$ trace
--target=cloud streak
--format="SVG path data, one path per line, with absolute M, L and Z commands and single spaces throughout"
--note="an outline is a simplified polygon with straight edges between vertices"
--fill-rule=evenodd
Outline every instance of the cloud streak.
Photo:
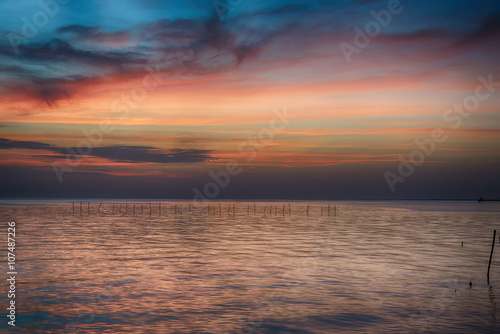
M 216 159 L 210 156 L 211 150 L 187 149 L 174 148 L 166 152 L 158 148 L 147 146 L 114 146 L 94 147 L 89 154 L 81 154 L 77 148 L 73 147 L 68 148 L 60 147 L 44 143 L 31 141 L 22 141 L 12 140 L 4 138 L 0 138 L 0 149 L 20 149 L 43 150 L 49 151 L 60 154 L 74 154 L 80 156 L 86 155 L 103 158 L 113 161 L 128 163 L 193 163 L 202 162 Z

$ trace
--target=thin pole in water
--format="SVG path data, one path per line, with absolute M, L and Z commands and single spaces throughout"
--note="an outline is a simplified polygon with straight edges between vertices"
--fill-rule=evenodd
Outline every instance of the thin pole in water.
M 292 205 L 288 204 L 289 211 L 289 215 L 291 215 L 291 206 Z
M 307 212 L 306 213 L 308 217 L 309 215 L 309 204 L 307 207 Z
M 74 200 L 72 204 L 73 212 L 73 216 L 74 214 L 75 208 L 74 204 Z
M 330 205 L 328 205 L 328 216 L 330 216 Z
M 489 285 L 489 277 L 491 264 L 494 248 L 495 241 L 496 237 L 496 230 L 494 230 L 493 234 L 493 238 L 491 251 L 489 261 L 487 276 L 487 281 Z
M 113 202 L 112 207 L 112 215 L 114 215 L 114 205 L 115 205 Z
M 80 200 L 80 216 L 82 213 L 82 203 Z
M 159 209 L 159 215 L 161 215 L 161 202 L 158 203 Z
M 337 215 L 337 209 L 335 205 L 334 207 L 334 217 L 338 216 Z
M 102 201 L 99 205 L 98 209 L 98 213 L 100 213 L 100 208 L 102 204 Z
M 150 214 L 151 216 L 152 212 L 152 209 L 151 202 L 149 202 Z
M 90 214 L 90 202 L 88 202 L 88 214 Z
M 254 215 L 255 217 L 256 209 L 256 204 L 254 204 Z

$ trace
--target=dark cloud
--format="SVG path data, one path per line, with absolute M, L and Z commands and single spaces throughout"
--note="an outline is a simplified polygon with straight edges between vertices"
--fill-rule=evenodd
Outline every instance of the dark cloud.
M 472 32 L 461 39 L 458 43 L 458 45 L 467 45 L 489 41 L 494 41 L 499 44 L 500 40 L 500 12 L 498 12 L 479 22 L 479 26 Z
M 163 65 L 163 71 L 167 73 L 179 73 L 190 76 L 200 76 L 232 69 L 240 65 L 243 61 L 256 57 L 261 51 L 266 38 L 256 31 L 232 32 L 229 24 L 224 24 L 217 16 L 213 16 L 205 21 L 190 19 L 169 20 L 165 19 L 156 21 L 141 27 L 141 34 L 147 42 L 152 43 L 155 55 L 160 58 Z
M 87 26 L 75 24 L 71 24 L 73 25 L 68 25 L 60 27 L 57 31 L 57 32 L 62 33 L 71 33 L 76 34 L 82 36 L 86 36 L 93 35 L 99 32 L 100 30 L 101 29 L 97 26 Z
M 188 163 L 201 162 L 213 159 L 209 155 L 211 151 L 207 150 L 187 149 L 173 149 L 168 153 L 164 153 L 157 148 L 144 146 L 111 146 L 107 147 L 97 147 L 93 149 L 91 155 L 116 161 L 123 162 L 142 162 L 165 163 Z
M 224 25 L 216 15 L 206 20 L 184 19 L 170 20 L 164 19 L 131 28 L 130 32 L 118 31 L 106 33 L 99 26 L 65 25 L 56 30 L 60 37 L 42 41 L 26 41 L 17 46 L 17 54 L 6 44 L 0 45 L 0 58 L 9 59 L 4 66 L 13 77 L 0 83 L 8 99 L 32 99 L 43 101 L 48 107 L 55 107 L 59 100 L 72 98 L 77 94 L 82 94 L 85 88 L 84 83 L 92 80 L 95 85 L 112 75 L 128 78 L 140 77 L 146 74 L 146 67 L 153 62 L 159 69 L 159 76 L 168 77 L 172 75 L 201 76 L 233 69 L 246 60 L 257 56 L 267 38 L 254 30 L 240 35 L 238 31 L 231 32 L 231 25 Z M 121 40 L 128 40 L 132 32 L 141 38 L 141 44 L 124 48 L 109 46 Z M 75 75 L 67 72 L 68 67 L 73 69 L 81 74 Z M 106 47 L 96 45 L 100 43 L 107 43 Z
M 19 58 L 26 61 L 49 63 L 57 62 L 80 63 L 91 65 L 105 65 L 119 67 L 134 65 L 142 65 L 147 64 L 148 60 L 143 54 L 137 52 L 123 51 L 89 51 L 75 48 L 67 41 L 57 38 L 53 38 L 45 42 L 39 42 L 27 43 L 19 45 Z
M 56 32 L 63 34 L 68 34 L 74 38 L 78 40 L 85 40 L 100 43 L 114 44 L 117 43 L 126 42 L 130 40 L 130 33 L 127 31 L 118 31 L 107 33 L 103 32 L 99 26 L 87 26 L 75 24 L 61 27 Z
M 54 106 L 58 101 L 71 98 L 76 91 L 83 85 L 96 80 L 96 78 L 89 78 L 82 76 L 72 76 L 64 78 L 58 78 L 48 79 L 26 75 L 23 79 L 26 81 L 11 83 L 9 86 L 5 87 L 5 92 L 8 94 L 24 96 L 28 96 L 33 99 L 44 102 L 50 107 Z M 29 110 L 26 114 L 30 114 Z
M 0 138 L 0 149 L 26 149 L 45 150 L 54 151 L 54 146 L 45 143 L 28 141 L 23 141 L 11 140 L 4 138 Z
M 58 38 L 54 38 L 45 42 L 29 42 L 18 46 L 19 53 L 15 55 L 11 49 L 4 47 L 0 47 L 0 55 L 11 57 L 15 60 L 21 60 L 22 62 L 0 65 L 0 69 L 11 77 L 0 81 L 1 94 L 7 97 L 26 98 L 44 102 L 47 106 L 52 107 L 60 100 L 72 98 L 76 93 L 80 93 L 87 83 L 92 82 L 96 84 L 101 81 L 106 73 L 136 73 L 148 63 L 148 59 L 141 52 L 121 51 L 88 51 L 73 47 L 69 42 Z M 96 70 L 94 75 L 91 70 L 85 75 L 64 75 L 65 64 L 73 66 L 77 69 L 84 65 L 89 68 L 94 67 Z M 52 64 L 61 64 L 58 72 L 50 71 Z M 31 65 L 43 66 L 43 70 L 37 69 Z
M 86 155 L 103 158 L 114 161 L 132 163 L 146 162 L 157 163 L 190 163 L 201 162 L 216 159 L 210 156 L 211 150 L 185 149 L 175 148 L 170 150 L 168 153 L 158 148 L 146 146 L 106 146 L 104 147 L 95 147 Z M 11 140 L 4 138 L 0 138 L 0 149 L 24 149 L 45 150 L 60 154 L 71 154 L 80 155 L 77 148 L 73 147 L 69 148 L 60 147 L 40 142 L 24 141 Z

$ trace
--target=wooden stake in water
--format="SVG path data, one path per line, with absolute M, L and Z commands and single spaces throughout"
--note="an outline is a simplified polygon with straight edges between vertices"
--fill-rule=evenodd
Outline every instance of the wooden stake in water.
M 180 214 L 182 215 L 183 212 L 182 207 L 182 203 L 180 206 Z
M 80 216 L 82 213 L 82 203 L 80 200 Z
M 494 230 L 493 234 L 493 238 L 491 251 L 489 261 L 487 276 L 487 281 L 489 285 L 490 270 L 491 264 L 494 248 L 496 236 L 496 230 Z
M 256 209 L 256 204 L 254 204 L 254 215 L 255 217 Z
M 73 211 L 73 216 L 74 214 L 75 208 L 74 203 L 73 201 L 72 205 Z
M 334 217 L 338 216 L 337 215 L 337 210 L 335 205 L 334 207 Z
M 161 215 L 161 202 L 158 203 L 159 211 L 159 215 Z
M 98 213 L 100 213 L 100 208 L 102 204 L 102 201 L 99 205 L 98 209 Z
M 328 205 L 328 216 L 330 216 L 330 205 Z
M 267 206 L 265 206 L 264 211 L 264 216 L 266 214 Z
M 112 205 L 112 215 L 114 215 L 114 202 Z
M 149 202 L 150 216 L 152 213 L 152 209 L 151 202 Z
M 308 217 L 309 215 L 309 204 L 307 207 L 307 212 L 306 213 Z
M 175 204 L 174 209 L 174 214 L 177 214 L 177 207 Z
M 291 206 L 292 205 L 288 204 L 289 211 L 289 215 L 291 215 Z
M 88 214 L 90 214 L 90 202 L 88 202 Z

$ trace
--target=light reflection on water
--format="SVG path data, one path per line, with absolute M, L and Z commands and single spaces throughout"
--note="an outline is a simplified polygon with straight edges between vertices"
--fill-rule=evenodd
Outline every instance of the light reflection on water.
M 206 208 L 192 209 L 192 214 L 174 215 L 172 202 L 159 216 L 156 206 L 150 216 L 149 207 L 140 215 L 111 215 L 111 205 L 104 205 L 100 214 L 71 214 L 71 207 L 1 207 L 2 229 L 6 233 L 6 219 L 16 221 L 18 265 L 17 328 L 11 331 L 5 319 L 0 324 L 2 332 L 23 333 L 403 333 L 491 333 L 500 331 L 497 321 L 500 315 L 497 307 L 500 281 L 500 254 L 492 262 L 491 287 L 485 282 L 493 229 L 499 227 L 499 212 L 427 212 L 390 208 L 338 206 L 338 217 L 328 216 L 325 205 L 322 216 L 318 202 L 292 204 L 290 216 L 287 206 L 283 217 L 281 203 L 271 203 L 279 209 L 269 216 L 269 203 L 259 202 L 255 216 L 245 203 L 237 203 L 237 215 L 227 214 L 227 203 L 208 216 Z M 2 305 L 6 305 L 6 292 L 0 298 Z M 306 205 L 311 205 L 310 215 L 306 215 Z M 2 263 L 1 271 L 6 272 L 6 265 Z

